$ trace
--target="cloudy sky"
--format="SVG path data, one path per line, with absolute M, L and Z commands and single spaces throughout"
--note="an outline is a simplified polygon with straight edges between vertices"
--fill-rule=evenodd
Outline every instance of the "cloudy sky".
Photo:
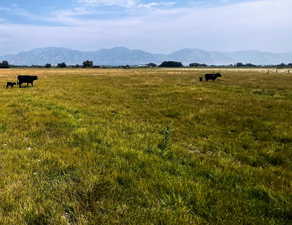
M 260 50 L 278 52 L 292 52 L 292 12 L 292 0 L 1 0 L 0 11 L 0 55 L 43 47 L 63 47 L 84 50 L 96 50 L 102 48 L 108 48 L 120 46 L 160 53 L 166 53 L 183 48 L 198 48 L 208 50 L 230 51 L 239 50 Z

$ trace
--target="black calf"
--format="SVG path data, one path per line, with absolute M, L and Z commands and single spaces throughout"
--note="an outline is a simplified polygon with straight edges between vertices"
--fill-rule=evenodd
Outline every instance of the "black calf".
M 7 88 L 12 88 L 17 84 L 14 82 L 7 82 L 6 87 Z

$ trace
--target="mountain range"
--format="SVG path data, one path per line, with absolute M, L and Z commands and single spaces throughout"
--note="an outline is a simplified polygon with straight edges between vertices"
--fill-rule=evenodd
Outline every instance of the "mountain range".
M 190 63 L 203 63 L 211 65 L 223 65 L 234 64 L 239 62 L 246 63 L 251 63 L 259 65 L 265 65 L 285 63 L 292 63 L 292 53 L 277 53 L 258 51 L 243 51 L 229 52 L 207 51 L 199 49 L 184 49 L 168 54 L 155 54 L 140 50 L 134 50 L 123 47 L 117 47 L 109 49 L 103 49 L 96 51 L 81 51 L 63 48 L 50 47 L 48 48 L 40 48 L 9 55 L 0 56 L 0 60 L 7 60 L 10 64 L 17 65 L 43 65 L 49 63 L 54 65 L 63 62 L 69 65 L 82 64 L 83 61 L 88 60 L 93 61 L 95 65 L 111 65 L 115 66 L 120 65 L 137 65 L 149 63 L 160 63 L 164 61 L 179 61 L 186 65 Z

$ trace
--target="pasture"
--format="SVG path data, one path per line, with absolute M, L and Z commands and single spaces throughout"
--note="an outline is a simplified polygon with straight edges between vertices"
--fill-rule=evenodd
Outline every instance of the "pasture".
M 86 225 L 105 224 L 142 225 L 209 224 L 226 225 L 243 224 L 284 225 L 292 223 L 292 73 L 267 73 L 263 70 L 219 70 L 223 77 L 214 82 L 199 82 L 199 76 L 209 71 L 185 69 L 43 69 L 11 69 L 0 71 L 0 130 L 0 224 L 55 225 Z M 5 89 L 6 81 L 15 81 L 18 74 L 39 75 L 39 80 L 35 82 L 35 87 Z

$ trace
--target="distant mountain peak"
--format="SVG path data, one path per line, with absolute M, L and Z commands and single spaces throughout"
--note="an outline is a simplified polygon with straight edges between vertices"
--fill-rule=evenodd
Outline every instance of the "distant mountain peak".
M 7 60 L 10 64 L 19 65 L 45 65 L 46 63 L 57 64 L 61 62 L 65 62 L 72 65 L 79 64 L 86 60 L 90 60 L 94 61 L 95 65 L 127 65 L 125 64 L 133 65 L 146 64 L 150 62 L 156 63 L 160 63 L 164 61 L 179 61 L 185 64 L 194 63 L 201 63 L 218 65 L 219 64 L 224 65 L 237 63 L 237 62 L 267 65 L 269 64 L 290 63 L 292 62 L 292 53 L 273 53 L 255 50 L 228 52 L 210 51 L 194 48 L 185 48 L 169 54 L 155 54 L 137 49 L 131 49 L 120 46 L 108 49 L 103 49 L 96 51 L 82 51 L 59 47 L 54 47 L 38 48 L 12 55 L 1 56 L 0 60 Z
M 114 47 L 110 49 L 112 50 L 130 50 L 130 49 L 125 47 L 119 46 L 118 47 Z

